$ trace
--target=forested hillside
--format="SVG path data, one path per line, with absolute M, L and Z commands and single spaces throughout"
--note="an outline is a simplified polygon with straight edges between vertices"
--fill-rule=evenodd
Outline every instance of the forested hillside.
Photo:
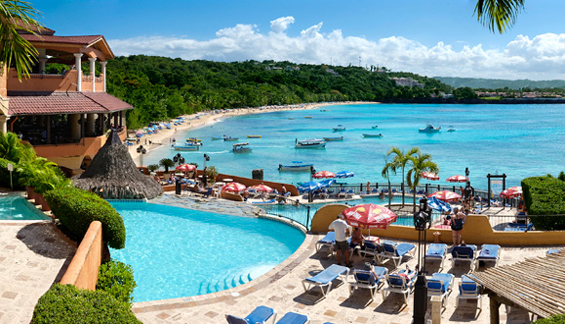
M 153 121 L 165 120 L 180 115 L 204 110 L 290 104 L 310 102 L 351 101 L 375 101 L 380 99 L 429 97 L 431 93 L 450 92 L 451 88 L 436 80 L 409 73 L 394 73 L 372 72 L 360 67 L 351 67 L 297 64 L 286 62 L 265 61 L 261 62 L 251 61 L 227 63 L 198 60 L 194 61 L 139 55 L 140 56 L 118 57 L 108 62 L 108 92 L 132 105 L 136 108 L 128 113 L 128 124 L 132 129 Z M 393 77 L 402 77 L 411 78 L 421 83 L 424 87 L 402 87 L 395 84 Z
M 537 81 L 524 79 L 520 80 L 486 79 L 478 78 L 470 78 L 448 77 L 433 77 L 436 79 L 446 84 L 456 88 L 463 87 L 469 87 L 475 89 L 502 89 L 506 88 L 516 90 L 520 90 L 525 88 L 534 89 L 565 88 L 565 80 L 551 80 Z

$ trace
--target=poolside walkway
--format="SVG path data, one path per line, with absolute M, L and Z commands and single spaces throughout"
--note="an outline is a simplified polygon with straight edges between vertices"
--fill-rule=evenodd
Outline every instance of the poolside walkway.
M 360 290 L 350 298 L 347 285 L 340 280 L 325 300 L 317 287 L 305 293 L 301 284 L 301 280 L 334 263 L 334 259 L 326 253 L 315 253 L 315 242 L 323 236 L 309 234 L 300 248 L 288 259 L 265 275 L 249 283 L 229 290 L 207 295 L 152 302 L 135 303 L 133 309 L 137 317 L 145 323 L 226 323 L 225 314 L 244 316 L 251 312 L 258 304 L 274 308 L 280 316 L 290 311 L 308 315 L 312 324 L 321 324 L 325 322 L 340 323 L 412 323 L 414 297 L 410 296 L 408 306 L 403 306 L 402 295 L 392 294 L 383 301 L 380 292 L 371 303 L 369 291 Z M 489 323 L 488 297 L 484 296 L 482 312 L 478 310 L 476 302 L 463 301 L 460 308 L 455 311 L 455 302 L 458 288 L 454 288 L 442 317 L 442 322 L 470 322 L 484 324 Z M 547 248 L 537 247 L 533 248 L 503 247 L 501 253 L 500 265 L 510 264 L 528 257 L 545 255 Z M 501 319 L 508 323 L 529 323 L 528 314 L 524 311 L 514 307 L 509 314 L 501 307 Z M 469 265 L 463 262 L 457 264 L 452 270 L 450 261 L 446 260 L 442 272 L 453 273 L 456 277 L 455 286 L 459 283 L 461 276 L 469 271 Z M 427 266 L 430 273 L 438 272 L 439 262 L 429 262 Z M 363 268 L 364 261 L 355 256 L 354 268 Z M 407 262 L 412 269 L 416 266 L 416 260 L 412 259 Z M 385 265 L 391 273 L 395 271 L 388 261 Z M 398 269 L 406 268 L 404 262 Z
M 58 282 L 76 250 L 76 245 L 72 243 L 53 227 L 53 223 L 46 221 L 33 222 L 19 221 L 0 221 L 0 278 L 0 323 L 30 323 L 33 314 L 33 310 L 38 300 L 51 286 L 54 282 Z

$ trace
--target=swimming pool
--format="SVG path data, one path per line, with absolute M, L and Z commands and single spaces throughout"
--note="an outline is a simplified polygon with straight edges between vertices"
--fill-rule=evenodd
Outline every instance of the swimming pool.
M 112 258 L 130 264 L 134 270 L 134 275 L 138 286 L 134 292 L 134 301 L 139 302 L 193 296 L 229 289 L 257 278 L 270 270 L 294 253 L 305 239 L 305 234 L 294 227 L 268 219 L 225 215 L 181 208 L 173 206 L 134 202 L 111 202 L 112 206 L 122 215 L 126 228 L 126 248 L 121 250 L 111 249 Z
M 5 197 L 0 197 L 0 220 L 50 220 L 50 218 L 31 204 L 24 198 L 20 196 L 9 196 Z

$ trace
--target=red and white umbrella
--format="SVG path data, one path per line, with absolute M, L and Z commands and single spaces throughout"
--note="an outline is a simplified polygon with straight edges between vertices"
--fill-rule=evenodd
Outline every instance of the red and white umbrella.
M 430 180 L 439 180 L 440 178 L 439 176 L 434 173 L 430 172 L 423 172 L 422 175 L 423 178 Z
M 187 172 L 196 170 L 196 166 L 191 164 L 184 164 L 177 166 L 175 169 L 176 171 Z
M 505 190 L 500 193 L 500 196 L 504 198 L 514 198 L 522 195 L 522 187 L 520 186 L 514 186 Z
M 469 178 L 465 176 L 458 175 L 454 175 L 446 179 L 446 182 L 456 182 L 463 183 L 469 181 Z
M 259 184 L 259 185 L 250 186 L 248 189 L 253 190 L 256 192 L 262 192 L 271 193 L 273 190 L 274 189 L 270 187 L 263 184 Z
M 343 210 L 341 214 L 345 216 L 345 219 L 348 224 L 354 227 L 358 227 L 362 229 L 386 229 L 390 224 L 395 222 L 397 218 L 396 214 L 387 208 L 376 204 L 362 204 Z
M 222 187 L 221 190 L 235 193 L 239 193 L 245 190 L 246 188 L 246 186 L 240 183 L 236 182 L 230 182 Z
M 318 179 L 323 178 L 335 178 L 335 173 L 328 171 L 320 171 L 316 173 L 311 177 Z
M 440 200 L 447 202 L 454 202 L 460 200 L 462 196 L 454 192 L 446 190 L 441 190 L 443 191 L 438 191 L 432 194 L 428 195 L 428 198 L 435 197 Z

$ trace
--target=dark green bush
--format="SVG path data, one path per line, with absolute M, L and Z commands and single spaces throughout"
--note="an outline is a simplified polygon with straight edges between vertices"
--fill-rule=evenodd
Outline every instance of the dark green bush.
M 532 323 L 537 324 L 565 324 L 565 315 L 554 315 L 554 316 L 547 318 L 538 320 Z
M 526 207 L 530 216 L 532 222 L 537 230 L 565 230 L 565 216 L 534 216 L 537 215 L 565 215 L 565 182 L 553 177 L 547 176 L 541 177 L 532 177 L 522 180 L 523 195 Z
M 118 300 L 130 305 L 133 300 L 133 289 L 137 286 L 134 279 L 133 270 L 131 266 L 115 260 L 112 260 L 101 265 L 99 269 L 99 274 L 96 289 L 106 291 Z
M 126 239 L 125 228 L 123 220 L 119 214 L 109 203 L 93 193 L 70 186 L 59 190 L 53 190 L 46 193 L 45 197 L 54 214 L 60 221 L 62 225 L 79 238 L 83 238 L 91 222 L 97 220 L 102 223 L 104 241 L 111 247 L 117 249 L 124 248 Z
M 32 320 L 32 323 L 37 324 L 51 323 L 56 324 L 77 324 L 86 323 L 90 324 L 123 323 L 141 323 L 132 312 L 128 304 L 119 301 L 104 291 L 92 291 L 79 289 L 72 285 L 66 285 L 54 284 L 39 300 L 35 307 Z

